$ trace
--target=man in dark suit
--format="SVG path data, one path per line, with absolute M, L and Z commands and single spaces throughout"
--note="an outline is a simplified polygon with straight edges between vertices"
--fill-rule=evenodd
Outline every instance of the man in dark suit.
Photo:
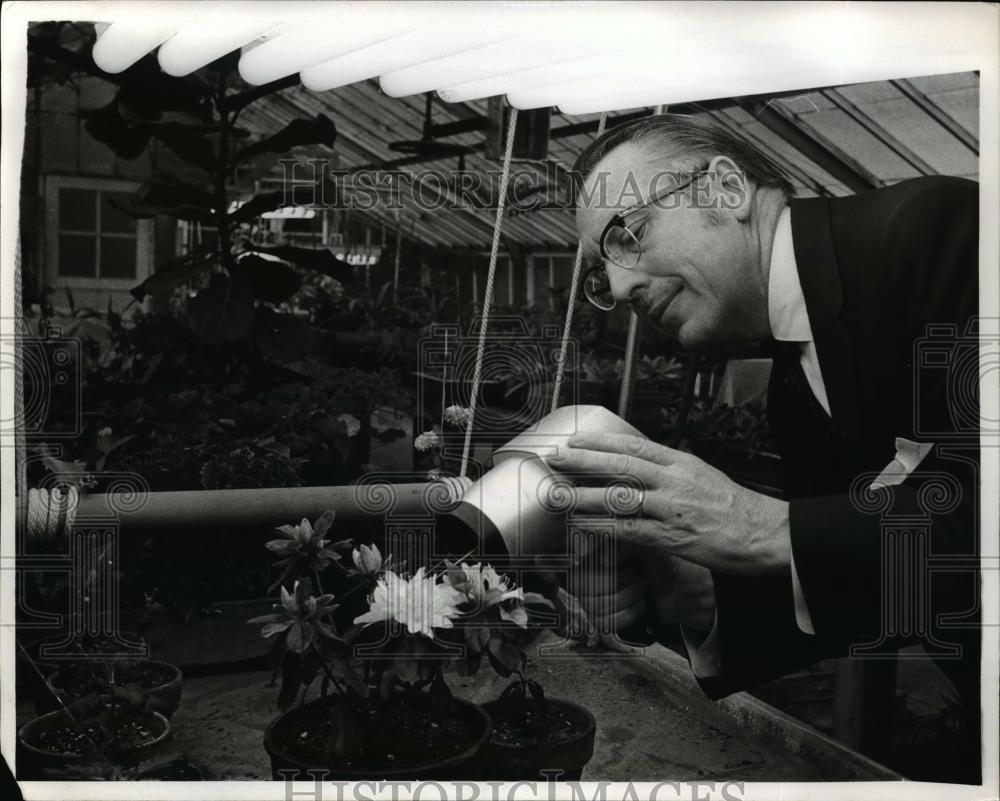
M 582 180 L 577 220 L 584 251 L 594 265 L 583 282 L 589 299 L 604 308 L 626 301 L 692 352 L 724 354 L 764 343 L 776 354 L 768 396 L 769 415 L 788 476 L 784 499 L 769 498 L 742 487 L 695 457 L 641 439 L 595 435 L 579 436 L 551 462 L 561 470 L 633 475 L 644 485 L 639 515 L 617 520 L 618 564 L 592 565 L 594 572 L 619 571 L 613 598 L 602 597 L 601 586 L 581 602 L 620 629 L 651 613 L 661 623 L 680 622 L 695 675 L 712 698 L 759 684 L 826 655 L 883 658 L 895 648 L 921 643 L 951 677 L 967 709 L 978 749 L 979 678 L 978 541 L 978 344 L 973 327 L 978 308 L 978 186 L 961 178 L 922 178 L 853 197 L 795 200 L 783 171 L 751 145 L 697 118 L 662 115 L 612 129 L 583 152 L 575 169 Z M 604 490 L 580 489 L 577 510 L 603 512 Z

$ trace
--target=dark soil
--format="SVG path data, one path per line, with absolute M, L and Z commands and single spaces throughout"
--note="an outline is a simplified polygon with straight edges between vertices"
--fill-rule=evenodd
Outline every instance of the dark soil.
M 505 710 L 503 714 L 491 709 L 493 728 L 490 744 L 511 747 L 551 746 L 568 741 L 582 734 L 586 729 L 585 725 L 572 719 L 559 709 L 551 706 L 544 710 L 528 705 L 518 705 L 516 710 Z
M 175 675 L 172 671 L 161 665 L 144 662 L 136 662 L 114 668 L 112 685 L 118 687 L 131 687 L 148 691 L 163 685 L 173 679 Z M 98 665 L 91 666 L 85 663 L 76 663 L 70 669 L 67 676 L 61 669 L 56 683 L 56 687 L 79 697 L 99 690 L 107 683 L 101 680 L 105 667 Z
M 343 757 L 332 757 L 340 729 L 332 713 L 332 704 L 320 704 L 302 712 L 293 725 L 282 730 L 281 742 L 292 757 L 305 762 L 336 763 L 339 770 L 348 773 L 377 772 L 383 770 L 405 770 L 447 759 L 460 753 L 470 746 L 480 732 L 469 720 L 452 716 L 442 720 L 428 709 L 419 709 L 405 703 L 394 702 L 385 706 L 370 704 L 360 712 L 358 740 L 354 753 Z
M 97 750 L 104 750 L 111 746 L 119 752 L 133 751 L 152 742 L 159 736 L 159 732 L 140 719 L 124 716 L 103 720 L 91 720 L 42 731 L 32 743 L 35 747 L 53 753 L 82 756 Z

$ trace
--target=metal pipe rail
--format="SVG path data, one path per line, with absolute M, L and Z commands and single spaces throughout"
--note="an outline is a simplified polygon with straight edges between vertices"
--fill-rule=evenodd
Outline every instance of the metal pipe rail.
M 75 521 L 115 519 L 123 530 L 166 531 L 180 532 L 189 527 L 212 525 L 236 525 L 273 526 L 296 523 L 304 517 L 312 521 L 329 509 L 335 510 L 339 520 L 375 516 L 429 517 L 452 509 L 471 482 L 453 479 L 416 483 L 392 483 L 388 476 L 375 475 L 351 486 L 207 490 L 155 492 L 132 488 L 126 491 L 80 496 L 72 517 Z M 16 520 L 19 528 L 27 523 L 29 514 L 28 497 L 22 497 L 17 500 Z

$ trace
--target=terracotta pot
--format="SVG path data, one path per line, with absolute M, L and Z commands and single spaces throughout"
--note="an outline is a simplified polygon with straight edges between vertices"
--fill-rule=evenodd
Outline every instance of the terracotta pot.
M 178 707 L 180 702 L 183 683 L 183 675 L 179 669 L 171 664 L 152 660 L 142 660 L 139 665 L 153 666 L 170 674 L 170 679 L 154 687 L 143 691 L 149 696 L 154 710 L 167 718 L 171 717 Z M 46 684 L 50 691 L 58 696 L 65 705 L 80 696 L 74 692 L 72 687 L 67 688 L 64 684 L 64 675 L 58 670 L 46 679 Z
M 154 733 L 154 738 L 138 746 L 117 749 L 113 747 L 98 751 L 96 746 L 85 753 L 64 753 L 47 749 L 40 744 L 45 733 L 65 726 L 72 722 L 71 716 L 65 711 L 56 711 L 40 716 L 22 726 L 18 732 L 18 778 L 24 779 L 44 774 L 44 778 L 52 778 L 62 772 L 71 778 L 77 778 L 91 766 L 97 769 L 106 769 L 109 756 L 116 762 L 134 763 L 152 756 L 168 738 L 171 732 L 170 723 L 165 717 L 157 712 L 145 714 L 122 714 L 123 718 L 141 723 L 149 727 Z
M 320 705 L 330 703 L 324 699 L 293 708 L 275 719 L 265 731 L 264 746 L 271 759 L 272 775 L 275 780 L 289 779 L 289 771 L 300 771 L 290 778 L 312 781 L 316 779 L 351 781 L 365 779 L 400 780 L 452 780 L 471 777 L 468 766 L 490 737 L 492 727 L 489 717 L 480 706 L 455 698 L 450 720 L 464 720 L 469 723 L 474 733 L 460 750 L 446 758 L 398 769 L 382 769 L 365 771 L 354 768 L 346 769 L 336 756 L 321 760 L 303 756 L 294 749 L 301 733 L 300 727 Z M 310 775 L 307 771 L 321 771 L 316 775 Z
M 569 739 L 553 743 L 513 745 L 490 741 L 480 750 L 473 764 L 469 766 L 471 773 L 470 778 L 477 780 L 517 780 L 546 781 L 548 777 L 558 781 L 579 780 L 583 769 L 592 757 L 597 722 L 588 710 L 576 704 L 560 699 L 546 699 L 547 706 L 560 712 L 580 727 L 581 731 Z M 483 708 L 493 718 L 500 716 L 504 707 L 499 700 L 483 704 Z

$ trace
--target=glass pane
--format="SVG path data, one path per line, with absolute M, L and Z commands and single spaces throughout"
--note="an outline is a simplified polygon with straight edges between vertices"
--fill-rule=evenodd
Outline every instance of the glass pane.
M 131 279 L 136 277 L 136 242 L 135 238 L 115 237 L 101 237 L 100 275 L 102 278 L 117 279 Z
M 59 272 L 60 276 L 81 277 L 96 277 L 96 237 L 84 235 L 62 234 L 59 237 Z
M 87 189 L 59 188 L 59 225 L 61 230 L 86 231 L 96 231 L 96 191 Z
M 102 192 L 101 221 L 101 232 L 130 233 L 136 233 L 136 220 L 115 208 L 109 202 L 112 198 L 124 202 L 131 197 L 130 193 L 120 192 Z

